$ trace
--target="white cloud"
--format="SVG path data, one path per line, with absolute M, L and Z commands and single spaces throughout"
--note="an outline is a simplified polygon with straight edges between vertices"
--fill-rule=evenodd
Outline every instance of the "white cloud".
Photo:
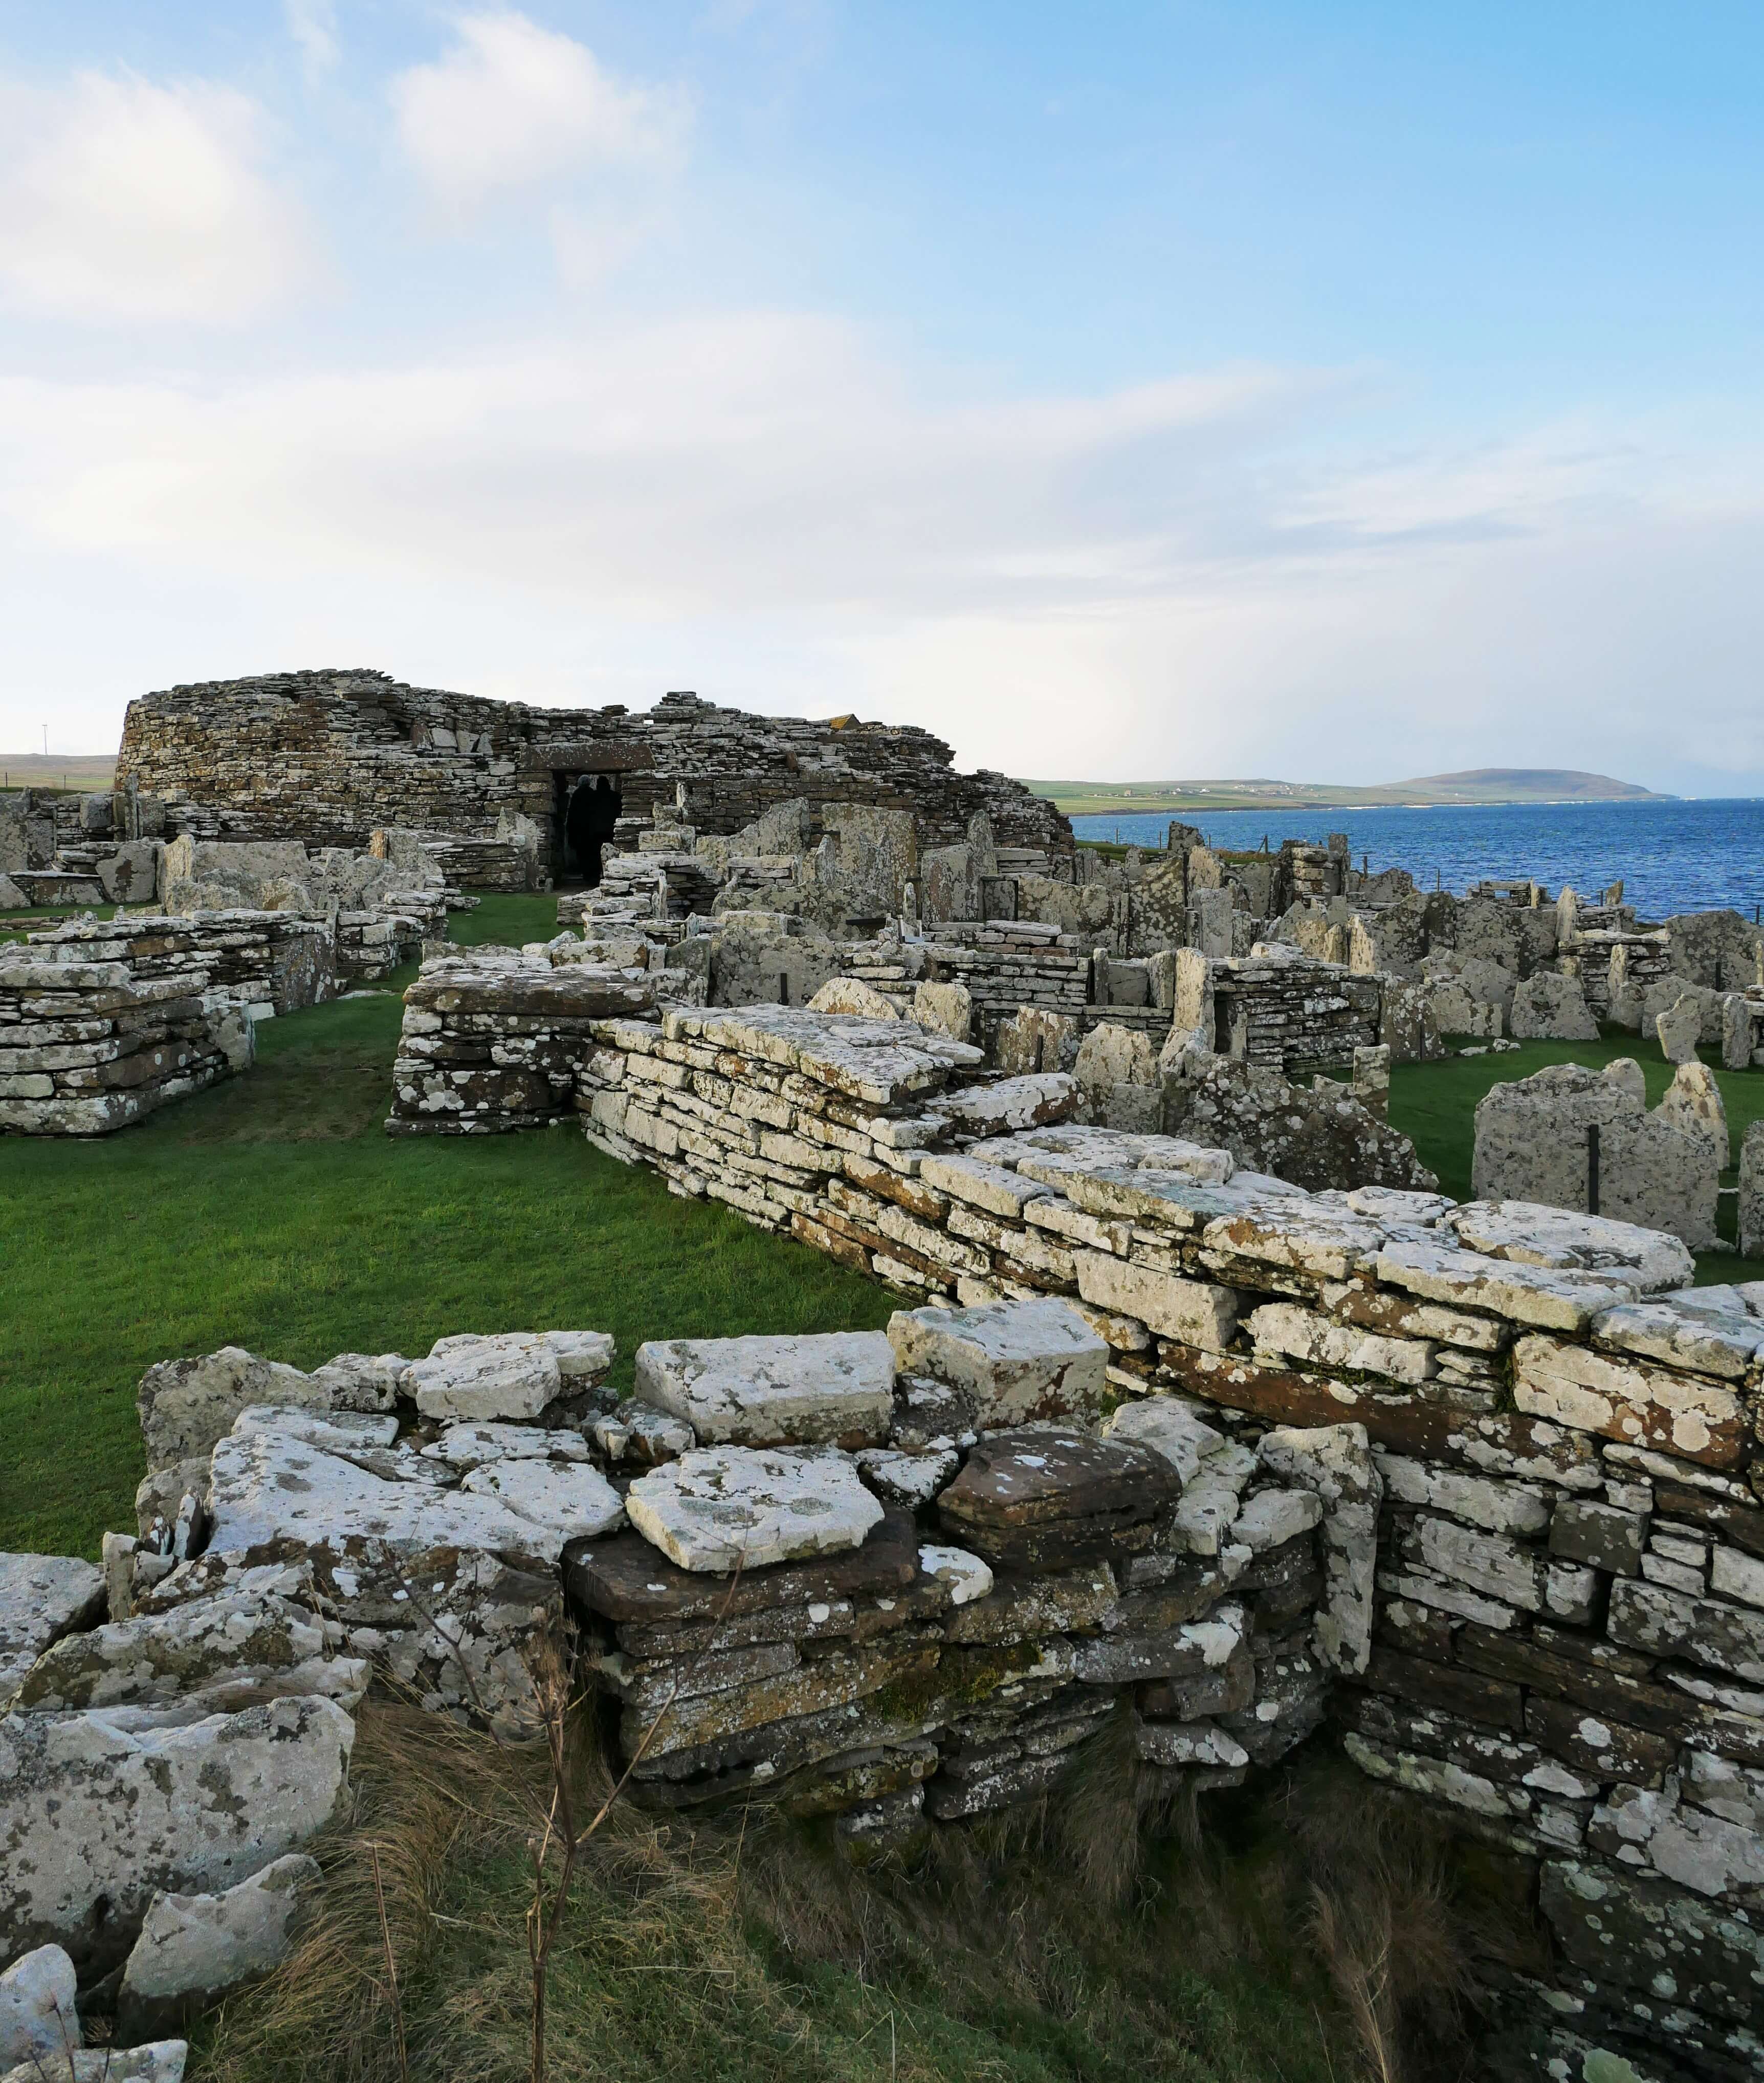
M 302 209 L 264 171 L 267 120 L 260 106 L 242 94 L 203 82 L 172 86 L 85 73 L 58 90 L 0 83 L 0 296 L 32 312 L 110 320 L 192 320 L 225 324 L 249 319 L 305 285 L 315 273 L 314 246 Z
M 284 10 L 289 32 L 300 49 L 309 78 L 315 77 L 334 68 L 339 61 L 340 53 L 335 0 L 284 0 Z
M 437 61 L 409 69 L 393 80 L 391 93 L 398 138 L 411 165 L 440 202 L 457 209 L 469 209 L 499 192 L 596 170 L 665 168 L 677 160 L 689 118 L 687 104 L 678 92 L 622 83 L 606 70 L 587 47 L 517 12 L 485 12 L 460 17 L 454 45 Z
M 488 693 L 639 702 L 669 685 L 767 708 L 879 714 L 940 730 L 968 762 L 1103 777 L 1250 773 L 1362 780 L 1489 763 L 1491 745 L 1529 764 L 1592 767 L 1669 784 L 1675 763 L 1764 772 L 1752 662 L 1764 645 L 1764 606 L 1752 581 L 1764 534 L 1758 442 L 1728 429 L 1728 454 L 1707 478 L 1656 429 L 1566 427 L 1458 453 L 1319 459 L 1346 385 L 1307 372 L 1235 367 L 1090 398 L 1055 395 L 976 405 L 926 402 L 851 327 L 814 316 L 749 311 L 589 332 L 497 354 L 195 387 L 16 378 L 0 383 L 0 568 L 33 573 L 7 625 L 13 653 L 123 689 L 314 659 L 353 659 Z M 137 619 L 73 618 L 42 598 L 151 597 L 156 573 L 172 589 L 199 575 L 230 601 L 224 625 L 205 606 L 171 631 L 158 610 L 158 670 L 141 657 Z

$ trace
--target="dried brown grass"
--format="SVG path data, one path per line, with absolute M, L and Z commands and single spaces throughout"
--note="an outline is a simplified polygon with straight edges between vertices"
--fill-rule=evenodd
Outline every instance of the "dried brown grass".
M 1467 1975 L 1440 1845 L 1386 1805 L 1358 1808 L 1353 1776 L 1298 1777 L 1282 1805 L 1174 1801 L 1118 1722 L 1104 1726 L 1056 1795 L 956 1830 L 936 1831 L 918 1853 L 856 1870 L 837 1851 L 830 1824 L 797 1823 L 766 1806 L 690 1821 L 652 1815 L 618 1801 L 583 1853 L 551 1974 L 551 2065 L 559 2078 L 690 2075 L 694 2083 L 827 2074 L 933 2083 L 971 2077 L 1209 2079 L 1425 2083 L 1458 2075 Z M 228 2083 L 512 2082 L 529 2074 L 532 1995 L 526 1934 L 534 1819 L 551 1798 L 547 1747 L 502 1745 L 407 1705 L 373 1705 L 360 1718 L 354 1815 L 318 1849 L 327 1878 L 322 1913 L 282 1971 L 231 2002 L 207 2030 L 194 2077 Z M 614 1788 L 588 1717 L 576 1715 L 566 1759 L 576 1813 L 592 1815 Z

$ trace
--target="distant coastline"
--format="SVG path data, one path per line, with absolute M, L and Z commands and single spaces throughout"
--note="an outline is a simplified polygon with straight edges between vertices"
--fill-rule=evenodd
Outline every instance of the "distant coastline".
M 1028 780 L 1023 784 L 1069 815 L 1147 815 L 1200 812 L 1452 808 L 1520 805 L 1676 801 L 1679 798 L 1604 775 L 1576 770 L 1487 768 L 1366 786 L 1296 783 L 1262 779 L 1188 780 L 1132 784 Z

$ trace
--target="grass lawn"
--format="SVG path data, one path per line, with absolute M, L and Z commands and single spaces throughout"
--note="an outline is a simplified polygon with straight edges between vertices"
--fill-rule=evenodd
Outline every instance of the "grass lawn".
M 406 974 L 373 996 L 345 999 L 260 1025 L 258 1067 L 113 1137 L 90 1142 L 8 1139 L 0 1144 L 0 1253 L 6 1305 L 0 1316 L 0 1548 L 95 1554 L 105 1528 L 133 1529 L 133 1491 L 142 1472 L 133 1392 L 154 1360 L 234 1344 L 309 1368 L 340 1350 L 426 1352 L 436 1337 L 459 1331 L 592 1326 L 615 1333 L 627 1382 L 636 1345 L 650 1337 L 880 1327 L 896 1305 L 891 1295 L 808 1249 L 752 1228 L 728 1211 L 673 1198 L 654 1174 L 622 1167 L 592 1150 L 572 1127 L 511 1137 L 389 1139 L 382 1131 Z M 555 931 L 555 899 L 489 897 L 453 923 L 459 940 L 545 938 Z
M 1650 1107 L 1661 1099 L 1674 1074 L 1656 1042 L 1609 1029 L 1605 1040 L 1583 1043 L 1526 1042 L 1517 1050 L 1469 1058 L 1457 1056 L 1437 1063 L 1397 1066 L 1391 1073 L 1391 1123 L 1411 1137 L 1423 1162 L 1438 1176 L 1441 1191 L 1461 1200 L 1471 1199 L 1475 1105 L 1493 1085 L 1525 1078 L 1548 1065 L 1574 1062 L 1596 1070 L 1626 1056 L 1641 1063 Z M 1711 1065 L 1725 1105 L 1733 1156 L 1737 1156 L 1748 1126 L 1764 1112 L 1764 1071 L 1728 1072 Z M 1728 1252 L 1712 1252 L 1698 1258 L 1699 1284 L 1764 1278 L 1764 1265 Z M 1724 1184 L 1734 1182 L 1732 1170 L 1724 1175 Z

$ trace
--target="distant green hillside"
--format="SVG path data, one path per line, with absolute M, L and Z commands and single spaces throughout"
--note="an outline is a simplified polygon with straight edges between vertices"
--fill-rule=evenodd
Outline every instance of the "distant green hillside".
M 1673 800 L 1629 783 L 1577 770 L 1484 768 L 1372 786 L 1293 783 L 1270 780 L 1201 780 L 1133 784 L 1028 780 L 1023 784 L 1070 814 L 1154 814 L 1197 810 L 1357 808 L 1403 806 Z
M 98 792 L 111 785 L 118 759 L 115 753 L 93 754 L 0 754 L 0 788 L 32 788 Z

